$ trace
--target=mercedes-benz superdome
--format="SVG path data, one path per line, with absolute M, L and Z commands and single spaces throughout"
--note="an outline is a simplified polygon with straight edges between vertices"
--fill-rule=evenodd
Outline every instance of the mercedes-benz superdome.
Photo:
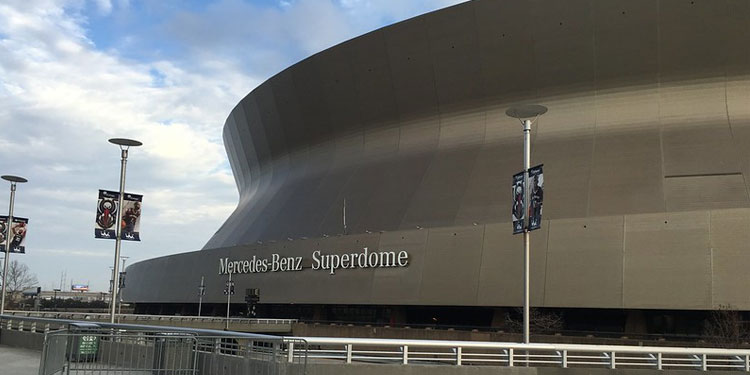
M 231 272 L 237 293 L 231 297 L 233 314 L 243 311 L 245 289 L 258 288 L 261 316 L 367 322 L 416 323 L 434 320 L 448 324 L 502 325 L 502 317 L 522 305 L 522 237 L 511 234 L 511 177 L 522 169 L 522 126 L 504 113 L 512 104 L 537 103 L 550 108 L 532 127 L 532 164 L 544 164 L 544 215 L 541 229 L 531 232 L 531 306 L 565 312 L 569 326 L 595 319 L 610 329 L 677 330 L 696 316 L 720 309 L 750 310 L 750 187 L 750 2 L 743 0 L 494 1 L 475 0 L 413 18 L 366 34 L 315 54 L 270 78 L 243 98 L 227 117 L 222 135 L 240 195 L 236 209 L 201 250 L 156 258 L 128 266 L 124 296 L 139 312 L 195 314 L 198 303 L 198 284 L 205 277 L 204 313 L 225 314 L 224 284 Z

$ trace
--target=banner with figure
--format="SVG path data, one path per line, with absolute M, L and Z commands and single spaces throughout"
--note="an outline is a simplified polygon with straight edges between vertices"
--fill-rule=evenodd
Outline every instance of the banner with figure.
M 525 225 L 524 188 L 524 173 L 522 172 L 513 176 L 512 185 L 512 212 L 513 234 L 523 233 Z
M 99 190 L 99 197 L 97 205 L 95 232 L 95 238 L 115 239 L 116 235 L 116 231 L 115 222 L 117 221 L 119 193 L 105 190 Z M 122 232 L 121 236 L 121 240 L 140 241 L 139 232 L 141 209 L 142 195 L 124 193 L 122 220 L 120 224 Z
M 27 218 L 13 217 L 13 222 L 10 228 L 10 253 L 16 253 L 25 254 L 25 241 L 27 230 L 29 220 Z M 6 241 L 8 234 L 8 216 L 0 216 L 0 251 L 5 252 Z
M 529 193 L 529 223 L 528 230 L 535 230 L 541 228 L 542 219 L 543 197 L 543 186 L 544 182 L 543 173 L 543 165 L 539 165 L 529 169 L 529 184 L 530 188 Z
M 97 205 L 95 232 L 95 238 L 115 239 L 116 233 L 116 229 L 115 224 L 117 217 L 119 193 L 105 190 L 99 190 L 99 195 Z

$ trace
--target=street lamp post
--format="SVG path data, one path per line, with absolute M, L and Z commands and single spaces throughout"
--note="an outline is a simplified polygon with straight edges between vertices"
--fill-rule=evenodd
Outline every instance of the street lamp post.
M 201 315 L 202 303 L 203 296 L 205 295 L 205 291 L 204 276 L 202 276 L 201 279 L 201 283 L 199 287 L 199 300 L 198 313 L 198 317 L 202 316 Z
M 16 185 L 18 183 L 23 183 L 27 182 L 27 179 L 18 176 L 8 175 L 3 175 L 1 178 L 11 183 L 11 189 L 9 211 L 8 219 L 6 224 L 5 243 L 5 256 L 3 264 L 2 287 L 2 297 L 0 297 L 0 315 L 4 314 L 6 291 L 6 287 L 8 264 L 9 262 L 11 230 L 13 219 L 14 201 L 15 197 Z
M 227 308 L 226 317 L 225 330 L 229 331 L 230 311 L 230 305 L 231 295 L 234 294 L 234 285 L 232 279 L 232 274 L 230 271 L 228 274 L 228 280 L 226 284 L 225 294 L 227 295 Z
M 122 295 L 123 294 L 119 293 L 118 310 L 118 315 L 122 314 L 121 313 L 122 302 Z M 121 256 L 122 263 L 122 267 L 123 273 L 125 270 L 125 264 L 126 260 L 130 257 L 126 256 Z M 120 280 L 120 282 L 118 285 L 118 289 L 121 293 L 121 288 L 120 286 L 122 282 Z
M 530 267 L 530 239 L 528 227 L 529 187 L 530 150 L 530 135 L 532 123 L 541 115 L 547 112 L 547 108 L 540 105 L 520 105 L 509 108 L 506 112 L 506 115 L 520 120 L 523 126 L 524 138 L 524 149 L 523 153 L 524 173 L 524 229 L 523 233 L 524 251 L 523 278 L 524 278 L 523 325 L 523 339 L 526 344 L 530 343 L 530 330 L 529 326 L 530 314 L 530 283 L 529 279 Z
M 57 311 L 57 293 L 61 291 L 61 289 L 53 288 L 54 296 L 53 300 L 54 304 L 54 311 Z
M 133 147 L 142 146 L 141 142 L 134 140 L 122 138 L 111 138 L 109 142 L 119 146 L 121 151 L 121 160 L 120 183 L 118 204 L 116 226 L 115 251 L 113 273 L 113 284 L 110 308 L 110 323 L 115 323 L 115 317 L 118 286 L 119 284 L 119 267 L 122 224 L 122 212 L 126 171 L 126 167 L 129 147 Z

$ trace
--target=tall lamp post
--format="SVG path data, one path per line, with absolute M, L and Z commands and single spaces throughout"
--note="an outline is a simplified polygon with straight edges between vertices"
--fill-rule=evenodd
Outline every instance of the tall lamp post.
M 122 296 L 120 292 L 119 296 L 118 307 L 118 315 L 121 314 L 122 300 Z M 122 267 L 123 273 L 125 270 L 125 263 L 128 258 L 130 257 L 126 256 L 120 256 L 120 257 L 122 261 Z M 122 289 L 121 286 L 122 282 L 120 280 L 120 284 L 118 284 L 118 289 Z
M 6 284 L 9 259 L 11 238 L 11 230 L 13 219 L 14 202 L 16 187 L 16 183 L 26 183 L 28 180 L 22 177 L 11 175 L 3 175 L 1 178 L 11 183 L 11 189 L 9 211 L 8 220 L 6 224 L 5 243 L 5 256 L 3 264 L 2 289 L 2 297 L 0 297 L 0 314 L 4 314 L 6 291 Z
M 523 267 L 524 289 L 523 314 L 523 340 L 527 345 L 530 341 L 530 332 L 529 325 L 530 315 L 529 311 L 530 301 L 530 284 L 529 280 L 530 262 L 530 239 L 528 227 L 529 191 L 529 170 L 531 162 L 530 154 L 530 135 L 532 123 L 541 115 L 547 112 L 547 108 L 540 105 L 529 104 L 516 106 L 509 108 L 506 112 L 507 116 L 519 119 L 523 125 L 524 139 L 524 152 L 523 156 L 524 170 L 524 220 L 524 229 L 523 233 L 524 251 L 524 262 Z
M 119 146 L 121 151 L 121 160 L 120 183 L 118 204 L 116 226 L 115 250 L 113 274 L 113 284 L 110 308 L 110 323 L 114 323 L 117 303 L 117 295 L 119 283 L 119 267 L 122 224 L 122 212 L 126 171 L 126 167 L 129 147 L 133 147 L 142 146 L 141 142 L 134 140 L 122 138 L 111 138 L 109 142 Z

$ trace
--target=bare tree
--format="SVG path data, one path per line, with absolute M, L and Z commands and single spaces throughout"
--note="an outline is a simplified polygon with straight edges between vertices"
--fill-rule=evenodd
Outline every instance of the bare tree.
M 726 345 L 737 345 L 750 339 L 750 331 L 747 326 L 743 321 L 740 312 L 734 309 L 729 305 L 720 305 L 718 310 L 712 311 L 706 320 L 704 326 L 704 335 L 707 341 L 717 345 L 725 346 Z
M 28 266 L 13 259 L 8 265 L 8 273 L 6 279 L 7 284 L 6 291 L 8 293 L 9 301 L 11 304 L 15 302 L 16 298 L 20 296 L 21 292 L 26 289 L 36 286 L 38 282 L 35 274 L 31 273 Z
M 530 308 L 529 316 L 529 322 L 530 330 L 536 333 L 552 333 L 561 330 L 564 326 L 564 319 L 559 313 L 545 311 L 535 308 Z M 510 314 L 506 315 L 506 327 L 512 332 L 523 332 L 523 321 L 522 319 L 523 309 L 519 308 L 515 310 L 517 318 Z

